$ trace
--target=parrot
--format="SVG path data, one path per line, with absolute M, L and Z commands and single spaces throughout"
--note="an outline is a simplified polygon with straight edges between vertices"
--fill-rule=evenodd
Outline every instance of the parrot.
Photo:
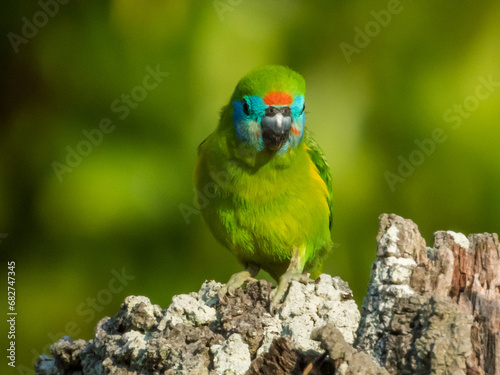
M 330 168 L 321 149 L 305 126 L 305 79 L 287 66 L 271 65 L 253 69 L 238 82 L 228 104 L 222 108 L 218 127 L 198 146 L 198 158 L 195 170 L 195 191 L 202 216 L 215 238 L 231 252 L 244 267 L 244 271 L 233 274 L 218 295 L 233 294 L 236 289 L 255 279 L 261 268 L 278 282 L 270 295 L 271 314 L 280 303 L 292 281 L 306 282 L 319 276 L 325 258 L 333 247 L 331 236 L 332 216 L 332 178 Z

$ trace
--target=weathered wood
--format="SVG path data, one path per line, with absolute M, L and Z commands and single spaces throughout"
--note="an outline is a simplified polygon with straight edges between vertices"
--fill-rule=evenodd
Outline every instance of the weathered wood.
M 500 248 L 497 234 L 472 234 L 467 238 L 459 233 L 439 231 L 435 233 L 433 247 L 428 249 L 415 224 L 398 216 L 385 214 L 380 217 L 377 258 L 372 268 L 371 280 L 363 306 L 362 317 L 355 346 L 368 352 L 392 374 L 449 374 L 500 375 Z
M 358 328 L 359 313 L 347 284 L 338 278 L 325 275 L 306 285 L 293 282 L 287 292 L 285 300 L 275 316 L 268 315 L 268 307 L 271 284 L 264 281 L 253 283 L 220 300 L 218 294 L 221 284 L 206 281 L 198 293 L 176 296 L 167 311 L 152 303 L 145 297 L 127 297 L 119 313 L 98 323 L 94 339 L 87 341 L 63 338 L 51 347 L 54 359 L 43 355 L 35 366 L 37 374 L 100 374 L 109 373 L 132 374 L 296 374 L 375 375 L 398 374 L 500 375 L 500 248 L 497 234 L 482 233 L 465 236 L 459 233 L 441 231 L 435 233 L 433 247 L 427 247 L 415 223 L 394 214 L 380 216 L 377 253 L 377 259 L 372 266 L 371 277 Z

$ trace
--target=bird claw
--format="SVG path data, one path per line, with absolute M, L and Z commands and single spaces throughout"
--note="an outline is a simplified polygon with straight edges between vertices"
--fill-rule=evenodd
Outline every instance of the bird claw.
M 253 277 L 251 276 L 249 272 L 245 270 L 246 271 L 239 272 L 232 275 L 229 280 L 226 284 L 222 286 L 218 293 L 219 300 L 222 300 L 225 295 L 230 295 L 228 296 L 234 297 L 236 289 L 241 287 L 243 284 L 254 281 L 258 281 Z
M 312 281 L 307 274 L 298 272 L 294 270 L 295 271 L 288 271 L 280 277 L 278 285 L 274 290 L 272 290 L 269 297 L 270 297 L 271 303 L 270 301 L 269 311 L 272 316 L 274 316 L 276 309 L 281 305 L 281 301 L 288 289 L 292 281 L 296 281 L 301 283 L 307 285 L 309 281 Z

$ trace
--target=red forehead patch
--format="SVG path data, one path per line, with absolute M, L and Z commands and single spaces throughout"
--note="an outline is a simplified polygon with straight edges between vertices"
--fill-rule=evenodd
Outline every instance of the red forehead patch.
M 285 92 L 273 91 L 274 92 L 269 92 L 264 98 L 264 103 L 267 105 L 291 105 L 292 103 L 292 99 L 291 95 Z

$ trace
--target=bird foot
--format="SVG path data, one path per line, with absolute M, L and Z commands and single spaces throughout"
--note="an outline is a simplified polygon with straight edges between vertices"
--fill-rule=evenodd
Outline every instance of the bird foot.
M 246 270 L 234 274 L 230 277 L 229 281 L 219 290 L 218 295 L 220 300 L 227 294 L 233 296 L 236 289 L 240 287 L 245 283 L 253 281 L 257 281 L 248 270 Z
M 302 273 L 298 271 L 294 270 L 289 270 L 280 277 L 278 285 L 270 294 L 270 300 L 271 300 L 269 309 L 272 316 L 274 316 L 276 310 L 279 305 L 281 305 L 281 300 L 287 291 L 291 282 L 296 281 L 306 285 L 311 280 L 306 273 Z

